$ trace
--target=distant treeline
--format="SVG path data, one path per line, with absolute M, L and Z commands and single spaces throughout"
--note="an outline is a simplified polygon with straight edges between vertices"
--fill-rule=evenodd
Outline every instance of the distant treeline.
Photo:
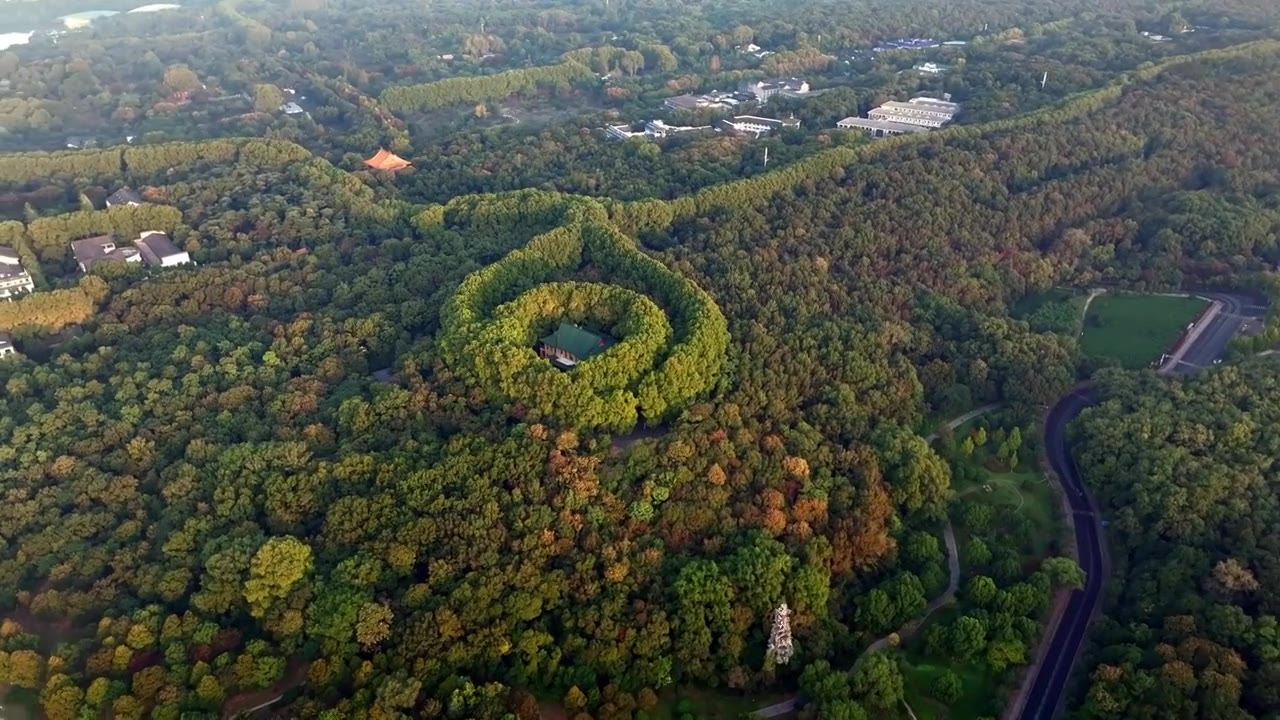
M 559 64 L 513 70 L 493 75 L 476 77 L 456 77 L 423 84 L 388 88 L 381 96 L 382 103 L 393 111 L 403 112 L 498 100 L 518 95 L 530 95 L 545 89 L 561 88 L 566 90 L 575 84 L 594 80 L 595 76 L 591 68 L 572 60 L 567 60 Z

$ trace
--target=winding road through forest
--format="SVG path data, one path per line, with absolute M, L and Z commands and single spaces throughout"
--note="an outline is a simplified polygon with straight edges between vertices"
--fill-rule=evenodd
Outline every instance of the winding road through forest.
M 1049 464 L 1059 480 L 1071 510 L 1080 564 L 1086 573 L 1085 587 L 1071 593 L 1067 607 L 1049 642 L 1048 651 L 1034 676 L 1019 716 L 1020 720 L 1052 720 L 1062 704 L 1064 692 L 1083 643 L 1088 626 L 1097 609 L 1109 568 L 1102 529 L 1102 516 L 1095 501 L 1080 477 L 1068 443 L 1067 428 L 1096 398 L 1090 385 L 1082 385 L 1074 389 L 1055 404 L 1046 417 L 1044 431 L 1044 446 Z M 1212 312 L 1206 314 L 1173 355 L 1179 360 L 1166 365 L 1160 371 L 1185 373 L 1211 364 L 1223 356 L 1230 341 L 1245 324 L 1266 311 L 1247 296 L 1223 293 L 1200 293 L 1214 304 Z

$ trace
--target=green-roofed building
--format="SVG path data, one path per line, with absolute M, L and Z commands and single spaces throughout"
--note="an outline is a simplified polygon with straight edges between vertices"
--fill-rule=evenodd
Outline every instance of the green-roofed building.
M 600 354 L 617 342 L 609 336 L 591 331 L 567 322 L 562 322 L 554 332 L 540 340 L 537 348 L 540 355 L 551 360 L 553 364 L 565 369 L 572 368 L 578 363 Z

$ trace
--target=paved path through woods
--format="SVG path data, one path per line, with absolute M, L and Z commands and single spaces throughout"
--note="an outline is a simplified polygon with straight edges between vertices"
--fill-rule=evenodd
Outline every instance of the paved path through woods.
M 957 543 L 949 517 L 944 516 L 943 531 L 948 558 L 949 579 L 946 591 L 930 602 L 922 614 L 908 622 L 894 633 L 876 640 L 861 653 L 855 664 L 868 654 L 885 649 L 889 646 L 890 638 L 896 635 L 899 640 L 905 639 L 915 632 L 932 613 L 951 602 L 958 590 L 961 570 L 959 560 Z M 783 701 L 757 710 L 751 715 L 755 718 L 768 719 L 788 714 L 795 711 L 799 700 L 794 696 Z M 947 430 L 953 430 L 1002 406 L 998 402 L 977 408 L 946 423 Z M 930 444 L 937 440 L 939 433 L 933 433 L 925 439 Z

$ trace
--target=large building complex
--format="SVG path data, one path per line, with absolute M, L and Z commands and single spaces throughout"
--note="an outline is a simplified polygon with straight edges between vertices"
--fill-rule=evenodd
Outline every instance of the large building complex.
M 961 109 L 960 105 L 947 99 L 942 100 L 923 96 L 914 98 L 907 102 L 889 101 L 867 113 L 867 118 L 846 118 L 837 123 L 837 127 L 843 129 L 859 129 L 875 137 L 898 135 L 939 128 L 951 122 Z
M 908 102 L 889 101 L 868 113 L 869 118 L 922 126 L 932 128 L 939 128 L 952 121 L 960 110 L 960 106 L 951 102 L 922 97 L 917 97 Z

